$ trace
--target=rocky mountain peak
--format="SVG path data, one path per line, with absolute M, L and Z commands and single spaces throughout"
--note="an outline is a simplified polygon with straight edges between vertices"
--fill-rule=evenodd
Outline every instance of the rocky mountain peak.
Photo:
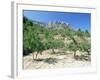
M 66 23 L 62 21 L 50 21 L 46 24 L 46 28 L 55 29 L 64 29 L 69 27 L 69 23 Z

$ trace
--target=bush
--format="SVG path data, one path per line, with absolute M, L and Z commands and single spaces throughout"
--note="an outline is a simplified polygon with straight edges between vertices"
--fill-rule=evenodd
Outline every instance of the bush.
M 90 55 L 90 51 L 91 45 L 89 42 L 82 42 L 84 43 L 80 43 L 79 46 L 80 50 L 83 51 L 87 52 L 88 54 L 89 55 Z
M 69 44 L 66 46 L 66 49 L 74 52 L 74 59 L 76 56 L 76 51 L 78 50 L 78 46 L 73 42 Z

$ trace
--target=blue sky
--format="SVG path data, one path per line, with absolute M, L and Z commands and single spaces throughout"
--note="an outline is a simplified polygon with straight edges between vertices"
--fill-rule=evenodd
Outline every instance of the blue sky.
M 68 12 L 61 12 L 47 11 L 40 11 L 28 10 L 24 10 L 23 13 L 23 15 L 32 20 L 40 21 L 41 22 L 48 23 L 50 21 L 63 21 L 70 24 L 74 29 L 79 29 L 79 28 L 83 30 L 87 30 L 90 31 L 91 25 L 91 14 L 89 13 L 82 13 Z

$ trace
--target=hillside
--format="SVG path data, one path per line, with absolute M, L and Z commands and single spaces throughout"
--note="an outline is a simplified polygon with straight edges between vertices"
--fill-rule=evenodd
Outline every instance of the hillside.
M 40 22 L 33 20 L 35 21 L 30 20 L 24 16 L 23 19 L 23 51 L 24 61 L 27 62 L 27 61 L 26 57 L 30 56 L 30 58 L 32 57 L 33 62 L 36 63 L 38 63 L 35 61 L 40 61 L 50 63 L 48 62 L 52 63 L 56 63 L 58 59 L 59 62 L 59 57 L 56 55 L 62 56 L 60 57 L 65 56 L 67 57 L 61 59 L 64 60 L 68 60 L 65 58 L 68 58 L 68 55 L 72 57 L 72 59 L 76 60 L 80 60 L 83 61 L 83 60 L 87 61 L 91 61 L 91 57 L 90 59 L 91 53 L 91 43 L 90 32 L 88 30 L 84 31 L 83 31 L 80 29 L 77 30 L 72 27 L 70 23 L 65 22 L 61 21 L 51 21 L 47 23 L 44 23 Z M 47 56 L 48 54 L 48 58 Z M 39 56 L 41 57 L 38 57 Z

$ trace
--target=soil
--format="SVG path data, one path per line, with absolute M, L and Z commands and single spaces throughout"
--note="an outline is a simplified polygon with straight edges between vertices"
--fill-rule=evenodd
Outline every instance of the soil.
M 45 50 L 47 51 L 43 51 L 41 56 L 41 54 L 38 54 L 38 55 L 37 59 L 34 59 L 33 61 L 33 55 L 31 54 L 27 56 L 24 56 L 23 59 L 23 68 L 26 69 L 49 69 L 60 68 L 75 67 L 83 67 L 90 66 L 91 65 L 91 61 L 81 60 L 77 60 L 73 58 L 73 56 L 72 51 L 70 54 L 70 52 L 66 54 L 62 52 L 53 54 L 49 53 L 52 51 L 49 50 Z M 37 52 L 32 53 L 35 55 L 36 53 Z

